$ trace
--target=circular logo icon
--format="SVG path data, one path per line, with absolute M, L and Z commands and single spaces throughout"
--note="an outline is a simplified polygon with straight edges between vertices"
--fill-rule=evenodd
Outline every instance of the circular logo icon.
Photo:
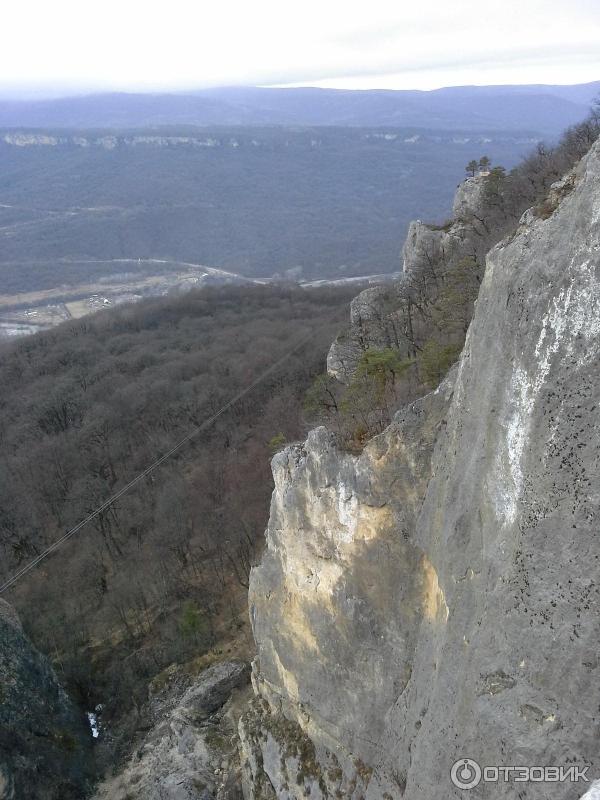
M 468 790 L 473 788 L 479 784 L 482 776 L 481 768 L 477 762 L 472 759 L 466 758 L 461 758 L 454 763 L 451 769 L 451 780 L 456 787 L 462 790 Z

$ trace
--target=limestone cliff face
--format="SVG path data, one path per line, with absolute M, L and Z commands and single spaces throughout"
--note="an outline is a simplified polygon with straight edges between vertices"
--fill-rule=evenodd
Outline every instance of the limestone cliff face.
M 330 348 L 327 361 L 328 372 L 344 383 L 350 380 L 363 353 L 369 348 L 380 349 L 398 346 L 397 332 L 398 312 L 413 280 L 419 275 L 427 273 L 429 280 L 468 256 L 481 264 L 488 250 L 502 236 L 497 222 L 485 221 L 485 178 L 475 177 L 466 180 L 458 186 L 454 200 L 451 219 L 445 225 L 431 225 L 418 220 L 411 222 L 402 252 L 403 277 L 394 285 L 369 288 L 360 293 L 351 304 L 350 326 L 338 336 Z
M 267 702 L 270 712 L 246 719 L 243 737 L 260 749 L 260 729 L 269 733 L 262 755 L 265 770 L 277 792 L 285 782 L 295 785 L 295 744 L 278 738 L 279 714 L 298 724 L 297 735 L 307 734 L 319 749 L 306 779 L 313 783 L 327 780 L 327 771 L 340 772 L 339 781 L 347 797 L 364 794 L 366 782 L 354 762 L 372 765 L 382 738 L 386 711 L 404 690 L 410 678 L 417 618 L 436 626 L 447 614 L 434 569 L 423 550 L 415 546 L 410 535 L 427 485 L 433 443 L 439 432 L 452 387 L 449 381 L 437 393 L 399 413 L 386 433 L 372 441 L 360 457 L 339 453 L 325 428 L 314 430 L 304 445 L 285 450 L 273 460 L 275 483 L 268 534 L 268 549 L 259 568 L 253 572 L 250 607 L 261 668 L 254 673 L 258 695 Z M 280 753 L 292 747 L 282 768 Z M 295 790 L 303 797 L 303 782 Z
M 485 201 L 485 191 L 486 185 L 484 176 L 481 175 L 468 178 L 461 183 L 457 188 L 453 202 L 452 215 L 455 220 L 467 220 L 478 214 Z
M 54 673 L 46 659 L 34 649 L 24 634 L 16 613 L 4 601 L 0 600 L 0 800 L 79 800 L 85 796 L 91 783 L 91 733 L 82 714 L 75 709 L 60 686 Z
M 342 798 L 382 800 L 466 797 L 450 780 L 451 765 L 459 758 L 473 758 L 482 765 L 590 765 L 589 778 L 600 778 L 600 695 L 598 642 L 600 638 L 600 461 L 598 453 L 600 373 L 600 146 L 598 142 L 569 179 L 561 183 L 541 210 L 526 213 L 516 233 L 489 252 L 481 293 L 458 368 L 437 391 L 398 413 L 392 425 L 357 457 L 338 451 L 324 429 L 311 432 L 305 445 L 289 448 L 273 460 L 275 484 L 265 557 L 251 578 L 250 606 L 258 653 L 254 669 L 255 702 L 241 722 L 246 798 Z M 501 783 L 480 783 L 469 795 L 481 798 L 579 798 L 588 787 L 569 783 Z
M 484 257 L 489 248 L 497 237 L 494 228 L 484 221 L 486 201 L 486 186 L 485 177 L 479 176 L 467 179 L 458 185 L 453 202 L 451 218 L 443 225 L 432 225 L 417 221 L 411 222 L 402 252 L 403 272 L 409 273 L 419 270 L 423 264 L 437 263 L 440 267 L 453 261 L 469 256 L 476 259 Z

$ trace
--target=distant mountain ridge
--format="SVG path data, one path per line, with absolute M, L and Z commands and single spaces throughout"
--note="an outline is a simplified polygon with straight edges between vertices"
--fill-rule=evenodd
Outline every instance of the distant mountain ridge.
M 148 127 L 171 125 L 211 125 L 392 126 L 479 130 L 496 128 L 506 131 L 532 129 L 546 136 L 553 136 L 585 116 L 593 100 L 600 95 L 600 81 L 569 86 L 540 85 L 451 87 L 429 91 L 405 90 L 347 90 L 300 88 L 226 87 L 181 94 L 104 93 L 45 100 L 0 99 L 0 127 L 113 128 Z

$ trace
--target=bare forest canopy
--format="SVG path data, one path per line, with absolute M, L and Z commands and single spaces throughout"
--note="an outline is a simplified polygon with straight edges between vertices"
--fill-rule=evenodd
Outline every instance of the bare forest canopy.
M 329 343 L 347 314 L 352 289 L 289 290 L 270 288 L 230 287 L 190 292 L 179 299 L 153 300 L 96 315 L 3 347 L 0 368 L 0 583 L 222 406 L 307 334 L 315 336 L 201 435 L 101 515 L 57 553 L 24 578 L 7 597 L 16 604 L 38 647 L 53 657 L 62 678 L 89 709 L 103 701 L 108 716 L 125 711 L 145 696 L 148 680 L 168 664 L 203 653 L 246 623 L 246 579 L 264 531 L 272 486 L 269 464 L 274 446 L 305 436 L 301 397 L 322 366 Z
M 125 273 L 148 273 L 148 259 L 180 261 L 225 269 L 248 277 L 270 276 L 292 270 L 295 278 L 335 278 L 397 271 L 400 267 L 399 252 L 411 218 L 443 221 L 469 158 L 486 154 L 497 164 L 510 168 L 543 137 L 541 131 L 523 126 L 519 131 L 498 128 L 447 130 L 414 127 L 322 128 L 168 128 L 137 130 L 0 130 L 0 295 L 10 295 L 93 283 Z

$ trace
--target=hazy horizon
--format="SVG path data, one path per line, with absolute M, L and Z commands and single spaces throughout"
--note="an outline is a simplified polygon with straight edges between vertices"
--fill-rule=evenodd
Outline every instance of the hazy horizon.
M 100 7 L 92 9 L 74 0 L 56 0 L 51 4 L 36 0 L 26 6 L 13 3 L 5 10 L 0 65 L 4 96 L 61 96 L 119 91 L 183 93 L 224 86 L 312 86 L 316 88 L 418 90 L 470 85 L 568 85 L 591 82 L 600 78 L 600 8 L 595 0 L 573 0 L 568 6 L 557 0 L 533 0 L 513 11 L 495 0 L 456 0 L 451 7 L 436 0 L 424 0 L 416 7 L 375 0 L 367 8 L 356 0 L 306 1 L 301 5 L 273 0 L 258 0 L 253 5 L 235 2 L 222 6 L 198 6 L 185 0 L 172 0 L 167 9 L 135 0 L 108 0 Z
M 446 89 L 538 87 L 545 89 L 591 85 L 600 82 L 600 74 L 589 80 L 579 81 L 488 83 L 474 81 L 470 83 L 446 84 L 429 88 L 410 87 L 396 88 L 374 85 L 369 87 L 327 86 L 314 82 L 286 84 L 228 84 L 208 86 L 175 87 L 171 88 L 142 86 L 138 87 L 88 86 L 84 87 L 31 85 L 0 85 L 0 100 L 19 101 L 52 100 L 112 94 L 185 95 L 232 90 L 255 89 L 313 89 L 372 92 L 380 91 L 391 92 L 409 92 L 432 93 Z

